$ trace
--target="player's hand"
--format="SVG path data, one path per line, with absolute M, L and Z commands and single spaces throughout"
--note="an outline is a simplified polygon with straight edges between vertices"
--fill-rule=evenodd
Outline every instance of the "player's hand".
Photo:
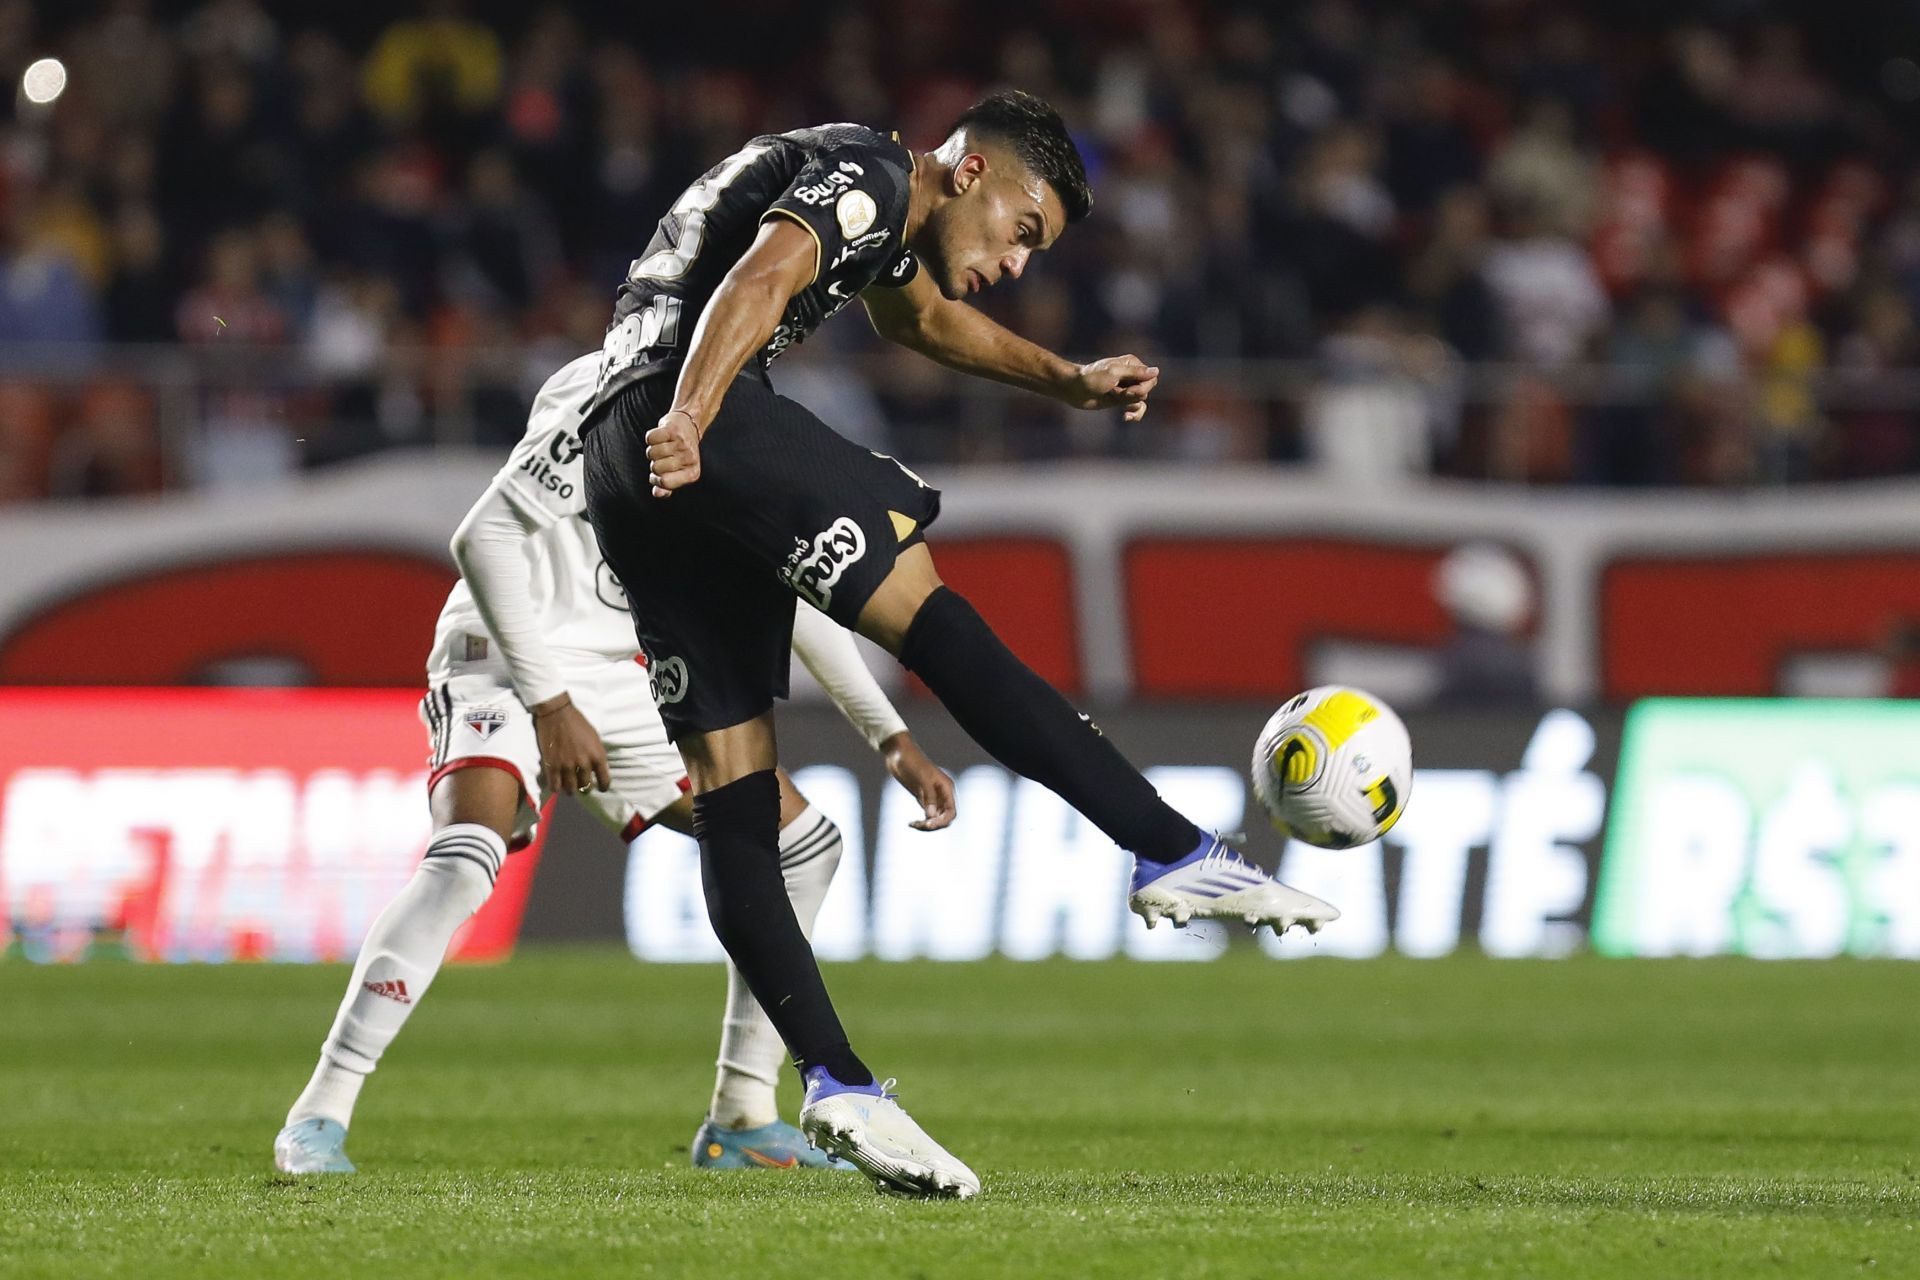
M 956 816 L 955 794 L 952 779 L 926 756 L 909 733 L 901 732 L 886 740 L 881 747 L 888 773 L 912 794 L 923 808 L 924 817 L 909 824 L 914 830 L 937 831 L 950 825 Z
M 1124 355 L 1099 360 L 1080 366 L 1065 399 L 1075 407 L 1088 410 L 1122 407 L 1125 421 L 1139 421 L 1145 417 L 1148 399 L 1160 376 L 1160 368 L 1147 365 L 1136 356 Z
M 692 415 L 683 409 L 674 409 L 663 415 L 656 426 L 645 437 L 652 497 L 661 498 L 670 497 L 673 491 L 700 479 L 700 429 Z
M 596 730 L 566 695 L 562 694 L 532 707 L 540 762 L 541 787 L 549 795 L 582 794 L 596 787 L 603 792 L 611 789 L 611 778 L 605 748 Z

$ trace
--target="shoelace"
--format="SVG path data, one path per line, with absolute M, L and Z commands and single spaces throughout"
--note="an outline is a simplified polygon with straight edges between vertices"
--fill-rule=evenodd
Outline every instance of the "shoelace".
M 1197 865 L 1202 869 L 1212 866 L 1237 868 L 1265 877 L 1267 873 L 1259 867 L 1246 859 L 1244 855 L 1227 843 L 1229 839 L 1244 839 L 1244 835 L 1215 834 L 1215 846 L 1206 853 Z

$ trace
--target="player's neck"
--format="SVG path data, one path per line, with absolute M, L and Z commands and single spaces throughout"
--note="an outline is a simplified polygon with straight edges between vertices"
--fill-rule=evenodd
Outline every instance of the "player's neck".
M 902 236 L 903 243 L 911 243 L 925 222 L 937 197 L 941 162 L 931 153 L 915 153 L 910 179 L 909 205 Z

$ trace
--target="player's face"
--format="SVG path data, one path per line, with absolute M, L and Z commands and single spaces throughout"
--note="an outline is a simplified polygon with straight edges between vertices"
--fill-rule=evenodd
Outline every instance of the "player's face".
M 960 299 L 1024 273 L 1033 254 L 1051 246 L 1065 225 L 1065 207 L 1051 187 L 1016 164 L 987 167 L 929 218 L 925 246 L 914 246 L 946 299 Z

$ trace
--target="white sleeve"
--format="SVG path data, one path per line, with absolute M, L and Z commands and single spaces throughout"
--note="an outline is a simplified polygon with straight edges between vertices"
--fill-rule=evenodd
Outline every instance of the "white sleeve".
M 523 547 L 526 539 L 552 522 L 552 517 L 514 500 L 496 480 L 470 510 L 452 538 L 451 549 L 486 627 L 509 671 L 516 693 L 528 708 L 568 691 L 540 629 L 539 611 L 531 598 L 529 564 Z
M 907 729 L 904 722 L 871 673 L 859 653 L 854 635 L 811 606 L 801 602 L 797 607 L 793 632 L 793 650 L 852 725 L 863 734 L 872 747 L 878 751 L 886 740 Z

